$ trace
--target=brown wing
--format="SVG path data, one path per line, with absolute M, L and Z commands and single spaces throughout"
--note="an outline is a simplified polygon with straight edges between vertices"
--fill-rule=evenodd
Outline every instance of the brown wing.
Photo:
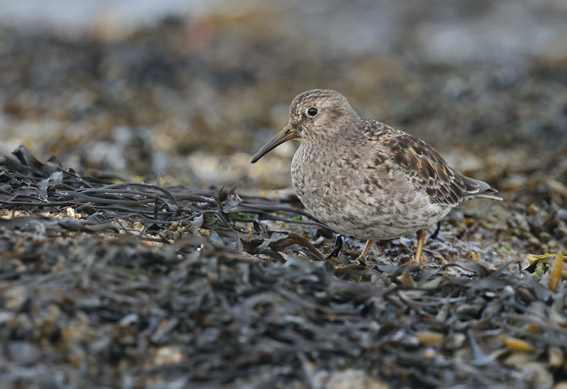
M 467 198 L 478 196 L 499 199 L 494 195 L 497 191 L 484 182 L 467 177 L 450 167 L 442 157 L 429 145 L 415 136 L 400 131 L 381 123 L 374 122 L 371 126 L 366 126 L 366 133 L 369 138 L 376 141 L 383 146 L 383 150 L 417 188 L 426 192 L 430 198 L 432 203 L 455 206 Z

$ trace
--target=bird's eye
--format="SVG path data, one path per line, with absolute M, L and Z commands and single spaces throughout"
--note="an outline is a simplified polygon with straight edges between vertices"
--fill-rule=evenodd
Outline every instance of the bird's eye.
M 312 107 L 308 109 L 307 114 L 312 117 L 315 117 L 318 113 L 318 109 L 313 107 Z

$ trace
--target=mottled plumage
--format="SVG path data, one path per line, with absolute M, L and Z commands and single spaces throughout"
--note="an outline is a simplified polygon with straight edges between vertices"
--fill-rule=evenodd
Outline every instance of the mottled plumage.
M 438 222 L 454 207 L 463 201 L 475 197 L 484 197 L 498 199 L 495 195 L 497 191 L 484 182 L 466 177 L 450 166 L 433 148 L 417 137 L 398 130 L 378 121 L 360 118 L 343 95 L 335 91 L 318 89 L 305 92 L 297 96 L 290 106 L 290 123 L 254 156 L 252 163 L 286 140 L 297 139 L 301 144 L 293 158 L 291 171 L 293 186 L 304 205 L 318 219 L 328 225 L 337 232 L 368 240 L 379 240 L 390 239 L 416 232 Z M 418 245 L 418 256 L 421 252 Z

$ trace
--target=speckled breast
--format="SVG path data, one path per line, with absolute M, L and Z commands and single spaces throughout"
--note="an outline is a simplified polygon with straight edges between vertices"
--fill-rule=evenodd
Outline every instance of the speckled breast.
M 339 153 L 320 154 L 302 144 L 294 156 L 291 169 L 292 182 L 298 196 L 306 208 L 318 219 L 339 233 L 353 236 L 360 239 L 382 240 L 395 238 L 409 234 L 436 223 L 450 211 L 451 207 L 431 203 L 425 193 L 417 192 L 410 182 L 400 174 L 385 167 L 367 166 L 363 158 L 356 160 L 349 156 L 344 157 Z

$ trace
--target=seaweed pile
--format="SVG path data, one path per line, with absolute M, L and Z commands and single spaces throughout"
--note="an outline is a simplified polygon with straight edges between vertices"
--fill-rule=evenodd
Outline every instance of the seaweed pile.
M 349 251 L 332 258 L 334 233 L 310 218 L 293 196 L 284 195 L 268 198 L 241 195 L 235 190 L 199 190 L 181 186 L 169 187 L 125 181 L 116 176 L 83 175 L 63 166 L 54 158 L 42 163 L 22 145 L 13 155 L 0 158 L 0 320 L 0 386 L 10 385 L 73 388 L 81 385 L 96 386 L 179 388 L 188 386 L 211 387 L 421 387 L 447 387 L 458 384 L 492 387 L 548 387 L 567 380 L 567 315 L 565 282 L 560 280 L 563 255 L 537 259 L 530 268 L 522 270 L 512 259 L 493 269 L 479 263 L 459 261 L 421 268 L 404 261 L 370 261 L 367 268 L 353 263 Z M 404 245 L 390 245 L 387 251 L 395 254 Z M 543 262 L 554 264 L 550 272 Z

